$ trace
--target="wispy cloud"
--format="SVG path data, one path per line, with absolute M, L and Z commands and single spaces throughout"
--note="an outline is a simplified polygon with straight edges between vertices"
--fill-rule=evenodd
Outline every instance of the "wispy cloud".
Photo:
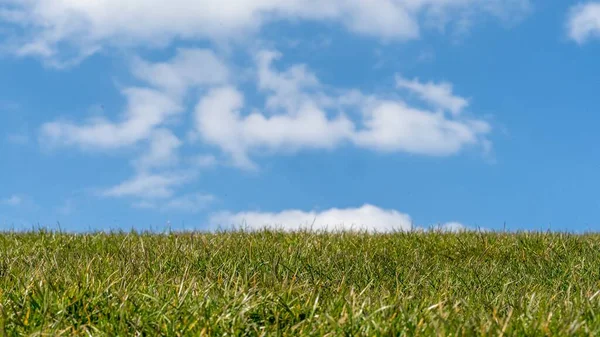
M 217 158 L 213 155 L 198 155 L 190 158 L 189 157 L 189 161 L 193 167 L 196 167 L 201 169 L 208 168 L 216 166 L 218 162 Z
M 151 135 L 153 130 L 171 116 L 182 112 L 183 108 L 169 96 L 159 91 L 147 88 L 131 88 L 124 89 L 123 93 L 129 103 L 120 122 L 114 122 L 98 117 L 92 118 L 83 124 L 79 124 L 66 121 L 55 121 L 44 124 L 41 129 L 41 142 L 47 146 L 75 146 L 89 150 L 97 150 L 116 149 L 133 145 L 142 140 L 146 139 Z
M 453 87 L 451 83 L 445 82 L 436 83 L 434 82 L 422 82 L 417 79 L 410 80 L 398 75 L 396 77 L 396 83 L 398 88 L 406 89 L 416 94 L 424 101 L 430 104 L 434 107 L 446 111 L 450 111 L 452 114 L 457 115 L 470 104 L 468 100 L 453 93 Z
M 171 198 L 174 194 L 174 188 L 188 182 L 193 178 L 193 174 L 185 172 L 171 172 L 169 173 L 140 173 L 128 180 L 117 185 L 101 191 L 100 195 L 107 197 L 135 197 L 145 199 L 164 199 Z
M 132 71 L 135 77 L 142 80 L 152 86 L 170 94 L 175 97 L 182 97 L 192 87 L 196 87 L 217 85 L 228 83 L 231 77 L 229 68 L 223 62 L 212 50 L 206 49 L 179 48 L 174 58 L 165 62 L 159 62 L 153 63 L 137 57 L 133 62 Z
M 135 167 L 136 166 L 138 170 L 143 171 L 154 168 L 169 167 L 176 167 L 179 162 L 179 157 L 177 151 L 183 144 L 169 129 L 160 129 L 155 131 L 154 131 L 149 140 L 149 150 L 133 161 Z

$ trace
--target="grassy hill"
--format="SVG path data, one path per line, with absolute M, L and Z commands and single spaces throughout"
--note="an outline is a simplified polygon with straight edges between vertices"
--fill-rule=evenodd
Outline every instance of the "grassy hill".
M 541 233 L 404 233 L 372 235 L 364 233 L 287 233 L 267 231 L 218 233 L 144 234 L 125 233 L 76 235 L 42 232 L 0 234 L 0 335 L 32 334 L 113 336 L 118 335 L 289 335 L 382 335 L 600 335 L 600 235 L 577 235 Z

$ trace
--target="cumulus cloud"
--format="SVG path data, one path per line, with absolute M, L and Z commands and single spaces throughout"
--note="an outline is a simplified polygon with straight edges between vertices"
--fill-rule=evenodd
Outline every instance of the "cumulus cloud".
M 321 92 L 322 85 L 316 75 L 307 68 L 306 64 L 295 64 L 284 70 L 279 70 L 274 67 L 274 62 L 282 58 L 282 54 L 276 51 L 270 50 L 261 50 L 254 56 L 256 69 L 257 69 L 256 83 L 257 89 L 267 95 L 265 108 L 274 112 L 281 110 L 292 114 L 298 110 L 304 105 L 308 104 L 319 105 L 328 101 L 328 97 Z
M 453 93 L 451 84 L 399 79 L 399 86 L 416 93 L 419 99 L 442 110 L 434 112 L 410 106 L 400 98 L 383 98 L 356 90 L 332 88 L 323 83 L 305 64 L 294 64 L 280 70 L 274 64 L 282 55 L 275 51 L 263 50 L 254 55 L 254 88 L 265 97 L 263 106 L 253 106 L 247 103 L 244 94 L 235 85 L 226 64 L 213 53 L 203 49 L 179 49 L 171 60 L 152 63 L 138 58 L 132 63 L 132 73 L 148 87 L 128 87 L 122 91 L 128 102 L 119 122 L 97 117 L 82 123 L 59 120 L 44 124 L 41 130 L 41 139 L 46 145 L 98 150 L 115 150 L 143 143 L 145 149 L 132 162 L 136 172 L 131 179 L 100 191 L 100 196 L 132 199 L 135 207 L 172 211 L 194 212 L 210 202 L 213 196 L 201 194 L 178 195 L 177 190 L 196 177 L 180 170 L 180 164 L 197 170 L 215 165 L 218 160 L 211 154 L 181 160 L 179 152 L 184 143 L 173 131 L 167 122 L 185 111 L 185 95 L 193 88 L 202 88 L 200 97 L 194 109 L 194 128 L 198 139 L 221 150 L 236 166 L 247 169 L 257 168 L 253 155 L 289 153 L 305 149 L 331 150 L 346 144 L 377 151 L 414 153 L 426 155 L 453 155 L 467 146 L 485 145 L 491 128 L 485 121 L 467 119 L 460 113 L 468 103 Z M 394 221 L 402 229 L 405 224 L 400 213 L 384 212 L 367 205 L 357 210 L 334 210 L 318 216 L 327 220 L 363 219 L 363 215 L 380 214 L 384 228 Z
M 270 227 L 288 230 L 310 229 L 315 230 L 343 230 L 347 229 L 379 231 L 386 231 L 397 230 L 402 231 L 411 229 L 411 219 L 408 215 L 392 210 L 386 210 L 370 205 L 365 205 L 359 208 L 333 209 L 320 212 L 307 212 L 299 210 L 288 210 L 277 213 L 259 212 L 252 212 L 230 213 L 226 212 L 214 214 L 210 217 L 209 223 L 215 227 L 245 227 L 251 229 L 260 229 L 266 227 Z
M 23 36 L 12 43 L 17 53 L 24 55 L 37 55 L 48 58 L 56 57 L 60 52 L 56 50 L 59 45 L 66 45 L 79 51 L 78 58 L 93 53 L 105 45 L 128 45 L 163 46 L 175 39 L 191 40 L 208 39 L 217 40 L 242 38 L 258 32 L 265 24 L 279 20 L 300 20 L 318 22 L 334 22 L 354 33 L 389 40 L 406 40 L 418 38 L 422 28 L 419 22 L 421 17 L 429 17 L 440 26 L 455 20 L 463 25 L 478 12 L 498 17 L 514 16 L 529 9 L 529 0 L 375 0 L 367 2 L 358 0 L 334 0 L 325 2 L 318 0 L 240 0 L 174 0 L 167 2 L 159 0 L 111 0 L 83 1 L 29 0 L 25 1 L 3 0 L 0 4 L 0 21 L 23 27 Z
M 129 102 L 119 122 L 97 117 L 81 123 L 59 120 L 43 124 L 41 135 L 45 146 L 74 146 L 84 149 L 108 150 L 129 147 L 143 141 L 147 143 L 148 150 L 133 162 L 139 171 L 175 165 L 180 162 L 177 153 L 183 142 L 164 126 L 168 119 L 185 111 L 182 97 L 193 87 L 207 88 L 194 109 L 195 130 L 197 138 L 220 149 L 239 167 L 256 168 L 251 154 L 293 153 L 302 149 L 333 149 L 345 144 L 387 152 L 399 151 L 440 156 L 456 154 L 467 146 L 488 144 L 486 136 L 492 128 L 485 121 L 464 118 L 459 114 L 468 104 L 467 100 L 453 93 L 451 83 L 422 82 L 397 77 L 397 85 L 417 94 L 419 99 L 438 108 L 442 112 L 432 112 L 410 106 L 400 99 L 384 99 L 355 90 L 329 88 L 304 64 L 295 64 L 281 70 L 273 65 L 282 55 L 276 51 L 264 50 L 254 54 L 256 90 L 265 95 L 264 106 L 248 106 L 245 101 L 245 95 L 232 84 L 227 84 L 231 79 L 227 66 L 211 52 L 203 49 L 179 49 L 169 61 L 153 63 L 139 59 L 134 62 L 132 73 L 151 87 L 131 87 L 122 91 Z M 346 110 L 359 112 L 357 117 L 346 114 Z
M 156 63 L 136 57 L 131 64 L 131 74 L 143 84 L 122 89 L 127 105 L 118 119 L 101 116 L 82 121 L 54 120 L 42 126 L 40 136 L 42 144 L 57 147 L 75 147 L 86 150 L 110 150 L 145 147 L 131 162 L 136 170 L 132 178 L 100 192 L 102 196 L 138 199 L 137 206 L 171 210 L 195 210 L 210 202 L 212 196 L 201 194 L 176 195 L 177 189 L 189 182 L 195 176 L 177 171 L 182 163 L 194 162 L 195 169 L 216 165 L 217 159 L 212 155 L 200 156 L 189 161 L 179 159 L 183 142 L 167 123 L 185 111 L 185 96 L 193 88 L 203 88 L 194 108 L 194 128 L 198 139 L 219 149 L 238 167 L 256 168 L 253 155 L 296 152 L 301 149 L 332 150 L 345 144 L 380 151 L 401 151 L 426 155 L 452 155 L 471 145 L 486 144 L 491 127 L 484 121 L 465 118 L 461 113 L 468 105 L 468 100 L 454 94 L 451 83 L 422 82 L 398 77 L 398 87 L 410 91 L 442 113 L 413 107 L 397 96 L 384 98 L 362 92 L 328 87 L 305 65 L 299 63 L 279 71 L 273 63 L 282 55 L 273 51 L 262 51 L 254 55 L 255 89 L 266 97 L 263 105 L 253 106 L 236 78 L 221 57 L 212 50 L 180 48 L 172 59 Z M 254 36 L 267 24 L 284 20 L 333 23 L 352 33 L 387 41 L 402 41 L 419 38 L 428 21 L 441 29 L 453 22 L 463 25 L 479 13 L 502 18 L 513 12 L 523 13 L 528 10 L 529 0 L 257 0 L 106 0 L 84 1 L 60 0 L 0 0 L 0 24 L 9 25 L 14 35 L 4 39 L 1 48 L 22 56 L 33 55 L 57 65 L 74 64 L 106 47 L 165 47 L 175 41 L 190 43 L 201 41 L 231 42 Z M 291 214 L 303 221 L 315 216 L 324 220 L 317 224 L 354 223 L 379 230 L 405 229 L 411 218 L 399 212 L 366 205 L 356 209 L 334 209 L 323 212 L 288 211 L 274 214 L 254 213 L 241 214 L 260 222 L 271 220 L 285 224 Z M 220 213 L 216 220 L 238 220 L 240 214 Z
M 282 56 L 275 51 L 261 51 L 255 55 L 257 90 L 265 95 L 265 102 L 263 107 L 249 106 L 245 101 L 244 94 L 231 85 L 210 90 L 199 102 L 195 109 L 196 129 L 200 139 L 219 148 L 230 157 L 236 166 L 255 169 L 256 165 L 251 158 L 253 153 L 289 153 L 303 149 L 333 149 L 345 144 L 353 144 L 358 147 L 387 152 L 407 152 L 425 155 L 444 156 L 456 154 L 467 146 L 490 144 L 486 137 L 492 127 L 485 121 L 463 117 L 459 114 L 468 104 L 467 100 L 454 94 L 450 83 L 422 83 L 416 80 L 408 81 L 398 77 L 399 85 L 417 93 L 419 99 L 442 109 L 437 112 L 412 107 L 400 98 L 385 99 L 355 90 L 333 89 L 326 86 L 304 64 L 296 64 L 282 70 L 276 69 L 273 62 Z M 344 111 L 359 112 L 353 117 Z
M 449 232 L 461 232 L 469 229 L 467 227 L 460 223 L 456 222 L 450 222 L 445 224 L 431 227 L 435 230 L 439 230 Z
M 84 149 L 100 149 L 107 150 L 130 146 L 149 137 L 153 130 L 168 118 L 183 111 L 182 106 L 176 101 L 162 92 L 153 89 L 132 87 L 123 90 L 123 94 L 127 99 L 127 106 L 120 122 L 113 122 L 101 117 L 93 118 L 82 124 L 75 123 L 68 121 L 55 121 L 44 124 L 41 129 L 42 144 L 52 146 L 77 146 Z
M 212 214 L 209 218 L 210 228 L 220 228 L 224 229 L 241 228 L 252 230 L 258 230 L 266 228 L 279 229 L 287 231 L 307 230 L 322 231 L 353 230 L 363 231 L 382 232 L 424 230 L 424 228 L 415 226 L 409 215 L 390 209 L 384 209 L 368 204 L 355 208 L 334 208 L 318 212 L 314 211 L 288 210 L 275 213 L 267 212 L 242 212 L 238 213 L 222 212 Z M 469 229 L 458 222 L 452 222 L 432 227 L 431 229 L 454 232 Z
M 441 109 L 445 111 L 450 111 L 453 115 L 458 115 L 463 109 L 467 107 L 469 103 L 467 99 L 453 94 L 453 88 L 451 83 L 445 82 L 438 83 L 430 82 L 423 83 L 416 79 L 410 80 L 398 75 L 396 78 L 397 87 L 406 89 L 418 95 L 423 100 L 430 104 L 435 108 Z
M 590 3 L 580 4 L 571 7 L 567 23 L 568 34 L 571 39 L 581 44 L 593 38 L 600 38 L 600 2 L 588 2 Z
M 490 132 L 491 128 L 487 122 L 476 120 L 454 120 L 446 118 L 442 113 L 435 113 L 407 106 L 403 101 L 383 101 L 374 102 L 364 109 L 364 128 L 358 131 L 354 136 L 354 141 L 359 146 L 387 152 L 394 152 L 399 151 L 426 155 L 443 156 L 455 154 L 467 145 L 486 144 L 485 136 Z
M 210 144 L 216 145 L 231 156 L 235 164 L 241 167 L 252 168 L 256 165 L 248 158 L 248 150 L 264 149 L 268 151 L 292 151 L 299 148 L 332 148 L 351 134 L 352 124 L 344 115 L 329 120 L 324 111 L 313 105 L 307 104 L 301 108 L 292 115 L 288 114 L 268 117 L 258 112 L 254 112 L 246 116 L 240 115 L 240 109 L 244 107 L 244 101 L 243 94 L 233 87 L 224 87 L 210 91 L 198 104 L 195 110 L 197 129 L 204 141 Z

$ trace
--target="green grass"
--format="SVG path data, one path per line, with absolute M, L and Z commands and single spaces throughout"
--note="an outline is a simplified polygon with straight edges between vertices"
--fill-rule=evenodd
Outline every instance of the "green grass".
M 161 235 L 128 233 L 75 235 L 41 232 L 0 234 L 0 335 L 92 335 L 96 336 L 137 335 L 250 335 L 337 335 L 391 336 L 396 335 L 600 335 L 600 235 L 579 235 L 536 233 L 505 234 L 497 233 L 403 233 L 374 235 L 354 233 L 284 233 L 267 231 L 252 233 L 239 232 L 206 234 L 194 233 Z

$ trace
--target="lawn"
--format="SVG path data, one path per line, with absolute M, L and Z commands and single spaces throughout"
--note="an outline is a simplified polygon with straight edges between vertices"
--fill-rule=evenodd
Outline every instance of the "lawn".
M 75 234 L 39 232 L 0 234 L 0 335 L 91 335 L 95 336 L 138 335 L 192 336 L 211 335 L 363 336 L 418 335 L 600 335 L 600 235 L 579 235 L 555 233 L 444 233 L 440 232 L 377 234 L 343 232 L 337 233 L 287 233 L 272 231 L 251 232 L 155 234 L 117 233 Z

